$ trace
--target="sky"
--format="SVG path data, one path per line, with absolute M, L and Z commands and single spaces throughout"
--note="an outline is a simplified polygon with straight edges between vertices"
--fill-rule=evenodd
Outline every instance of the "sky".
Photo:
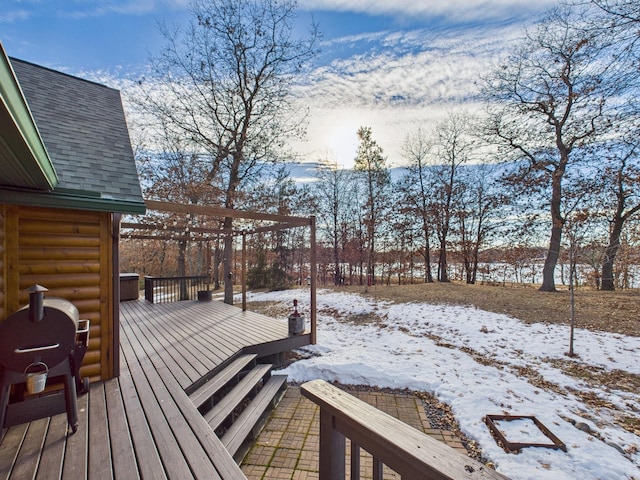
M 300 350 L 305 359 L 297 361 L 278 373 L 286 373 L 292 383 L 317 379 L 349 385 L 366 385 L 431 393 L 451 407 L 463 433 L 478 443 L 485 458 L 495 464 L 496 470 L 514 480 L 628 480 L 640 478 L 640 432 L 632 433 L 620 427 L 616 419 L 622 416 L 640 417 L 640 396 L 630 388 L 608 388 L 568 375 L 562 367 L 574 363 L 588 371 L 617 370 L 640 376 L 640 338 L 576 328 L 574 340 L 575 359 L 568 357 L 569 326 L 540 324 L 526 324 L 518 319 L 469 307 L 420 303 L 396 304 L 352 293 L 319 290 L 317 294 L 317 344 Z M 507 453 L 496 443 L 483 419 L 487 414 L 534 416 L 566 445 L 567 451 L 538 447 L 523 448 L 519 453 Z M 508 441 L 552 444 L 531 422 L 505 423 L 499 425 Z M 302 292 L 282 291 L 250 294 L 247 298 L 253 302 L 275 302 L 286 312 L 294 295 L 298 298 L 301 311 L 309 316 Z M 354 323 L 353 318 L 371 318 L 371 314 L 378 315 L 380 322 Z M 522 374 L 523 370 L 532 372 L 532 378 Z
M 357 146 L 356 130 L 361 126 L 371 126 L 374 138 L 382 148 L 390 167 L 403 164 L 401 148 L 406 135 L 420 126 L 428 130 L 450 112 L 474 112 L 481 108 L 475 95 L 477 79 L 500 61 L 510 48 L 511 42 L 559 0 L 343 0 L 299 0 L 297 31 L 304 35 L 313 17 L 323 34 L 320 53 L 308 75 L 301 79 L 294 92 L 310 111 L 307 140 L 293 145 L 301 161 L 325 160 L 347 166 L 352 166 Z M 8 55 L 126 90 L 126 83 L 143 75 L 150 56 L 159 52 L 164 44 L 157 25 L 186 25 L 189 20 L 188 0 L 0 0 L 0 39 Z

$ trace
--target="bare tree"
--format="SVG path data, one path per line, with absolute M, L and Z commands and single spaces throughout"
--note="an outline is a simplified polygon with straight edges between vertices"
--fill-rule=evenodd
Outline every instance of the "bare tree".
M 349 234 L 342 228 L 350 223 L 353 205 L 356 204 L 355 191 L 351 172 L 342 168 L 338 168 L 337 164 L 323 163 L 319 169 L 313 190 L 319 205 L 318 216 L 318 224 L 328 239 L 333 254 L 334 280 L 334 285 L 340 285 L 344 277 L 342 267 L 344 247 L 346 240 L 341 233 Z
M 300 117 L 293 106 L 290 87 L 294 78 L 314 54 L 317 32 L 314 27 L 307 38 L 298 39 L 293 36 L 296 3 L 292 0 L 191 0 L 192 21 L 186 30 L 161 28 L 167 44 L 163 51 L 152 60 L 159 84 L 145 82 L 147 111 L 160 118 L 178 134 L 190 141 L 209 156 L 209 169 L 205 178 L 209 183 L 222 185 L 222 205 L 227 208 L 235 208 L 244 183 L 253 176 L 260 162 L 282 159 L 283 140 L 289 136 L 300 134 Z M 224 302 L 233 303 L 232 261 L 233 244 L 231 235 L 225 235 L 223 265 L 225 284 Z M 232 228 L 232 218 L 226 217 L 223 227 L 228 234 Z M 151 85 L 160 85 L 156 91 Z
M 404 194 L 404 198 L 407 204 L 407 208 L 414 213 L 421 223 L 424 246 L 422 252 L 424 264 L 424 283 L 434 282 L 431 267 L 430 238 L 432 233 L 431 202 L 431 190 L 429 186 L 429 168 L 431 164 L 429 160 L 429 155 L 433 147 L 432 141 L 428 138 L 428 134 L 422 127 L 418 127 L 415 131 L 408 134 L 405 139 L 402 148 L 403 157 L 409 162 L 408 172 L 402 181 L 399 188 Z
M 461 192 L 461 184 L 459 180 L 459 167 L 468 161 L 473 147 L 473 142 L 468 132 L 469 118 L 465 115 L 449 114 L 447 118 L 438 124 L 435 130 L 432 173 L 434 178 L 434 188 L 431 202 L 436 234 L 439 244 L 438 271 L 438 281 L 443 282 L 449 281 L 447 270 L 447 245 L 452 224 L 454 205 L 459 199 Z
M 635 0 L 590 0 L 590 3 L 596 7 L 603 15 L 601 16 L 597 15 L 589 21 L 591 29 L 599 30 L 603 35 L 609 39 L 617 51 L 616 56 L 624 61 L 629 58 L 631 60 L 627 63 L 636 64 L 635 73 L 637 77 L 637 64 L 640 60 L 640 8 L 640 4 Z M 579 4 L 584 3 L 583 1 L 573 2 Z
M 638 139 L 636 134 L 630 136 L 628 141 L 617 141 L 606 151 L 602 148 L 598 150 L 599 156 L 605 159 L 602 170 L 603 185 L 602 200 L 609 225 L 609 238 L 603 257 L 601 277 L 601 290 L 611 291 L 615 290 L 615 283 L 614 266 L 623 230 L 628 220 L 640 211 L 640 161 Z
M 490 115 L 487 132 L 507 159 L 520 161 L 522 166 L 520 173 L 523 183 L 535 178 L 547 182 L 550 187 L 549 207 L 551 226 L 548 249 L 543 270 L 542 291 L 555 291 L 554 274 L 559 255 L 565 218 L 563 212 L 563 180 L 567 172 L 574 168 L 580 156 L 574 155 L 574 151 L 591 140 L 607 121 L 605 117 L 605 103 L 607 95 L 601 66 L 599 36 L 576 27 L 579 20 L 568 7 L 555 10 L 532 31 L 528 32 L 520 45 L 513 50 L 506 62 L 487 77 L 483 90 L 489 103 Z
M 490 164 L 470 165 L 461 173 L 459 183 L 461 187 L 460 203 L 454 207 L 454 214 L 457 233 L 459 237 L 460 251 L 463 263 L 466 283 L 476 284 L 480 249 L 488 243 L 495 232 L 503 224 L 498 220 L 499 206 L 505 204 L 505 195 L 498 190 L 495 171 L 497 166 Z
M 614 265 L 623 230 L 628 220 L 640 210 L 638 186 L 640 170 L 638 150 L 638 134 L 640 130 L 640 106 L 638 99 L 640 91 L 640 3 L 634 0 L 574 0 L 569 3 L 578 9 L 584 6 L 593 8 L 586 9 L 582 26 L 587 35 L 598 35 L 607 55 L 602 61 L 610 94 L 615 104 L 617 115 L 609 125 L 600 143 L 593 148 L 591 153 L 602 167 L 597 174 L 603 179 L 597 194 L 601 195 L 601 204 L 604 204 L 609 227 L 608 244 L 604 252 L 602 266 L 602 290 L 611 290 L 615 288 Z
M 364 222 L 366 229 L 367 275 L 372 283 L 375 279 L 376 252 L 375 248 L 376 238 L 382 220 L 381 216 L 386 204 L 386 191 L 390 183 L 390 175 L 386 165 L 386 159 L 383 155 L 383 150 L 372 137 L 371 127 L 360 127 L 357 132 L 359 144 L 354 166 L 354 170 L 359 173 L 365 185 L 366 195 L 364 206 Z
M 152 142 L 155 146 L 155 151 L 151 152 L 142 148 L 137 149 L 136 158 L 142 182 L 145 197 L 166 200 L 181 203 L 206 203 L 215 202 L 220 192 L 204 180 L 208 171 L 208 160 L 192 149 L 192 145 L 173 133 L 166 125 L 161 122 L 156 127 Z M 177 242 L 178 247 L 177 260 L 177 270 L 172 274 L 180 276 L 187 276 L 187 252 L 193 239 L 190 229 L 199 219 L 189 216 L 185 218 L 178 215 L 149 213 L 141 221 L 151 225 L 172 224 L 172 236 Z M 207 268 L 204 264 L 203 255 L 199 255 L 200 261 L 196 272 L 191 273 L 202 274 Z

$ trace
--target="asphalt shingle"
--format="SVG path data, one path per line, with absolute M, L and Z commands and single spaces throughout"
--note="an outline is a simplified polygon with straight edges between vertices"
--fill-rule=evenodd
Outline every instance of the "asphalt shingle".
M 119 91 L 103 85 L 85 80 L 16 59 L 11 59 L 11 63 L 59 179 L 58 188 L 87 191 L 100 194 L 104 197 L 125 201 L 142 202 L 142 195 Z

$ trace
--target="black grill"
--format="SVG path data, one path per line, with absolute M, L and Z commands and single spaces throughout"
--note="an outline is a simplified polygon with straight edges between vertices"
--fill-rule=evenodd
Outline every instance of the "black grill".
M 29 289 L 30 299 L 29 305 L 9 316 L 0 325 L 0 372 L 1 380 L 0 403 L 0 428 L 60 413 L 66 410 L 69 425 L 75 433 L 78 423 L 77 394 L 87 392 L 89 379 L 81 379 L 79 370 L 88 346 L 89 320 L 79 320 L 78 309 L 67 300 L 55 298 L 44 299 L 46 288 L 36 285 Z M 50 386 L 62 381 L 64 388 L 64 406 L 62 406 L 60 390 L 52 387 L 45 389 L 45 381 Z

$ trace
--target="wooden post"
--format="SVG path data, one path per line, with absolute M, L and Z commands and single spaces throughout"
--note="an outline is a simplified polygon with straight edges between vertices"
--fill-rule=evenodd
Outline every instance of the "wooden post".
M 246 311 L 247 307 L 246 305 L 247 283 L 247 274 L 246 270 L 247 264 L 246 241 L 246 233 L 242 232 L 242 258 L 241 277 L 242 289 L 242 311 Z
M 317 340 L 316 319 L 316 285 L 317 269 L 316 238 L 316 220 L 315 216 L 310 216 L 310 293 L 310 303 L 311 335 L 311 344 L 316 344 Z
M 112 315 L 113 321 L 108 323 L 110 343 L 109 349 L 112 363 L 108 378 L 116 377 L 120 375 L 120 290 L 119 250 L 120 240 L 120 227 L 122 214 L 118 213 L 114 213 L 111 219 L 112 251 L 112 280 L 113 284 L 112 289 L 113 293 L 112 298 Z
M 351 480 L 360 480 L 360 468 L 361 464 L 360 459 L 360 446 L 355 442 L 351 439 L 351 446 L 350 450 L 351 454 L 350 463 L 351 476 Z
M 319 480 L 345 480 L 345 437 L 334 428 L 335 417 L 325 409 L 320 408 L 320 440 L 319 463 Z
M 373 459 L 373 473 L 372 480 L 383 480 L 383 469 L 384 467 L 382 462 L 380 461 L 375 457 Z

